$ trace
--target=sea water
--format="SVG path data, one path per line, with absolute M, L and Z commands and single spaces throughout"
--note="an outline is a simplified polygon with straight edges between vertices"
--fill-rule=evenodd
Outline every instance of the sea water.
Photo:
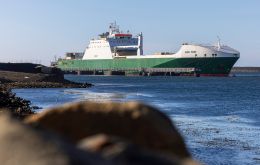
M 97 102 L 112 101 L 121 102 L 137 100 L 156 107 L 169 116 L 177 127 L 185 139 L 187 145 L 194 158 L 206 164 L 260 164 L 260 76 L 244 75 L 233 77 L 138 77 L 110 76 L 85 76 L 67 75 L 66 78 L 72 81 L 94 83 L 93 87 L 85 89 L 67 89 L 63 88 L 55 89 L 17 89 L 13 90 L 17 95 L 24 98 L 32 101 L 32 104 L 43 108 L 43 109 L 71 102 L 86 100 L 99 101 Z

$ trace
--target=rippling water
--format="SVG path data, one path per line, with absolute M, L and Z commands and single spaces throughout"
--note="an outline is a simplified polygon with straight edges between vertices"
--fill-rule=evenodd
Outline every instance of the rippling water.
M 51 107 L 65 103 L 83 100 L 106 101 L 110 100 L 121 102 L 133 100 L 138 100 L 157 107 L 167 114 L 175 123 L 184 137 L 191 152 L 195 158 L 207 164 L 260 164 L 260 76 L 244 76 L 222 78 L 196 77 L 138 77 L 104 76 L 76 76 L 68 75 L 67 79 L 79 82 L 89 82 L 94 84 L 94 87 L 87 89 L 17 89 L 13 91 L 19 96 L 31 100 L 33 104 L 45 108 Z

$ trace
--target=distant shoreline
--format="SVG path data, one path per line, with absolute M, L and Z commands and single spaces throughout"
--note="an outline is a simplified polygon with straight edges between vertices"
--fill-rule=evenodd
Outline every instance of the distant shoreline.
M 234 67 L 232 68 L 230 73 L 232 74 L 233 73 L 260 73 L 260 67 Z

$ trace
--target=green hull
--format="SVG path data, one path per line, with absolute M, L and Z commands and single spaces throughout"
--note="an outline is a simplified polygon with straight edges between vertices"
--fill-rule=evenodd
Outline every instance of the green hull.
M 145 68 L 194 68 L 199 71 L 199 74 L 204 75 L 228 75 L 231 69 L 235 63 L 238 59 L 237 57 L 219 57 L 217 58 L 152 58 L 130 59 L 112 59 L 90 60 L 62 60 L 58 62 L 58 67 L 65 71 L 78 71 L 101 70 L 123 70 L 127 71 L 132 70 L 139 70 Z

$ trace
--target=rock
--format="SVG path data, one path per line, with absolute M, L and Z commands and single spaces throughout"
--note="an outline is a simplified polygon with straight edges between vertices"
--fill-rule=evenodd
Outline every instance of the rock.
M 108 162 L 103 159 L 99 156 L 95 154 L 83 151 L 55 136 L 48 133 L 31 128 L 23 124 L 17 120 L 11 118 L 9 115 L 1 113 L 0 116 L 0 160 L 1 164 L 6 165 L 33 165 L 37 164 L 42 165 L 49 165 L 56 164 L 69 165 L 76 164 L 80 165 L 86 164 L 95 165 L 108 164 Z
M 173 159 L 173 158 L 146 150 L 142 150 L 137 146 L 130 143 L 120 138 L 116 137 L 109 136 L 104 134 L 98 134 L 100 135 L 95 135 L 87 138 L 80 141 L 78 145 L 81 149 L 92 152 L 96 153 L 100 153 L 105 159 L 117 164 L 121 164 L 128 165 L 133 164 L 137 165 L 140 164 L 140 165 L 144 164 L 163 165 L 198 165 L 198 163 L 190 159 L 181 160 L 177 159 Z
M 126 103 L 105 103 L 81 102 L 51 109 L 35 115 L 26 118 L 25 122 L 34 126 L 43 128 L 57 133 L 76 143 L 85 138 L 94 135 L 102 133 L 107 135 L 116 136 L 125 139 L 142 148 L 173 157 L 180 158 L 189 158 L 190 155 L 185 146 L 184 141 L 168 117 L 156 109 L 149 106 L 134 102 Z
M 18 118 L 23 118 L 23 117 L 34 113 L 33 108 L 29 105 L 31 105 L 31 102 L 27 100 L 23 99 L 19 97 L 16 97 L 15 94 L 12 93 L 10 89 L 7 89 L 0 86 L 0 109 L 3 108 L 5 108 L 5 111 L 9 111 L 15 116 Z M 2 109 L 1 111 L 3 111 Z

